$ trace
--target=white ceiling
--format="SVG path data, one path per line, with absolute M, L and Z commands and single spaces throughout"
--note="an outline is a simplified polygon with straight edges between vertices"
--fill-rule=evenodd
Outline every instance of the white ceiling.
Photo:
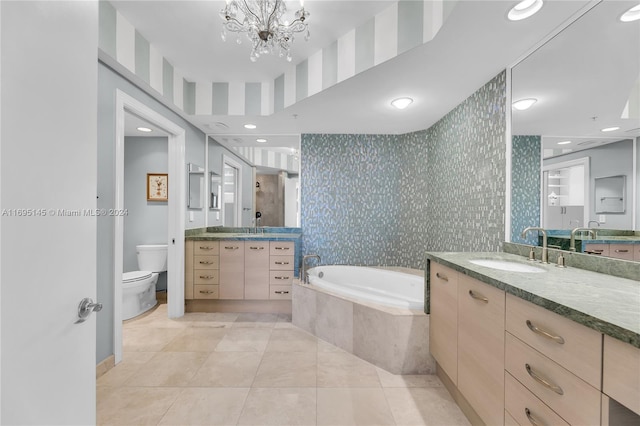
M 219 134 L 217 140 L 228 139 L 223 144 L 241 146 L 297 147 L 299 133 L 360 133 L 397 134 L 428 128 L 502 70 L 515 63 L 551 33 L 588 4 L 588 0 L 562 1 L 547 1 L 539 13 L 524 21 L 512 22 L 506 19 L 507 12 L 517 1 L 475 1 L 457 1 L 434 40 L 355 76 L 270 116 L 193 116 L 193 123 L 207 133 Z M 238 47 L 230 33 L 226 43 L 220 39 L 221 21 L 218 12 L 225 5 L 223 1 L 116 1 L 111 2 L 128 21 L 177 68 L 189 78 L 213 81 L 260 81 L 280 76 L 290 64 L 281 58 L 262 56 L 255 64 L 249 61 L 249 46 L 245 43 Z M 301 37 L 295 41 L 293 51 L 294 63 L 301 62 L 319 49 L 332 43 L 340 36 L 367 21 L 394 1 L 321 1 L 306 0 L 305 7 L 311 14 L 308 22 L 312 38 L 308 43 Z M 590 69 L 592 63 L 603 60 L 588 54 L 591 49 L 589 43 L 583 55 L 553 66 L 554 70 L 574 70 L 573 65 Z M 395 110 L 388 102 L 399 96 L 414 97 L 414 103 L 404 111 Z M 546 125 L 561 121 L 557 113 L 543 118 L 527 121 L 540 124 L 535 131 L 545 132 Z M 592 26 L 608 26 L 607 21 L 587 24 L 586 34 L 578 36 L 578 40 L 598 40 L 597 34 L 591 34 Z M 626 10 L 637 1 L 607 1 L 608 7 Z M 534 127 L 522 127 L 528 122 L 520 115 L 513 127 L 533 131 Z M 573 73 L 557 73 L 567 84 L 576 79 Z M 627 55 L 637 63 L 640 50 L 627 49 Z M 618 81 L 614 79 L 598 81 L 594 84 L 608 87 Z M 248 131 L 241 126 L 248 122 L 256 124 L 257 130 Z M 266 137 L 269 141 L 266 145 L 254 142 L 256 137 Z M 290 14 L 297 8 L 298 1 L 289 1 Z M 545 69 L 544 60 L 530 68 Z M 524 71 L 526 61 L 519 65 L 522 75 L 532 74 Z M 518 90 L 526 88 L 528 83 L 518 82 Z M 215 122 L 225 123 L 229 128 L 221 129 Z M 573 94 L 567 93 L 567 104 L 571 103 Z M 598 99 L 581 99 L 581 104 Z M 541 110 L 545 103 L 540 102 L 535 108 Z M 557 86 L 563 87 L 561 79 Z

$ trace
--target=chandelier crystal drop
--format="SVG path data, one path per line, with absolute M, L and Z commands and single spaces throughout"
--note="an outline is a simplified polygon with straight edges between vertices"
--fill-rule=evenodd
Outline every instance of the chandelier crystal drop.
M 250 59 L 253 63 L 263 54 L 277 53 L 279 57 L 285 57 L 289 63 L 292 59 L 290 51 L 291 44 L 294 40 L 294 33 L 306 32 L 305 40 L 309 39 L 310 35 L 306 21 L 309 14 L 303 6 L 294 14 L 294 20 L 290 23 L 282 18 L 286 11 L 286 6 L 284 0 L 228 0 L 225 8 L 221 10 L 220 15 L 223 20 L 222 39 L 226 42 L 227 32 L 238 32 L 237 43 L 242 44 L 240 33 L 245 33 L 252 44 Z

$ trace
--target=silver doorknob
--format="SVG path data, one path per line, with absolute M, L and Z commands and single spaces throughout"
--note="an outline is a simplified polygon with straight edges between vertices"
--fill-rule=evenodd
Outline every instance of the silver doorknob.
M 78 307 L 78 320 L 75 322 L 76 324 L 84 322 L 89 316 L 93 312 L 99 312 L 103 307 L 101 303 L 94 303 L 91 298 L 84 298 L 80 303 Z

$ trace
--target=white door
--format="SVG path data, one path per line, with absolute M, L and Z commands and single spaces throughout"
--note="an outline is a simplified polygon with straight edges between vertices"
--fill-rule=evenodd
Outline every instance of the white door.
M 223 222 L 225 227 L 231 227 L 242 226 L 241 221 L 241 184 L 240 165 L 227 157 L 224 157 L 223 164 Z
M 84 298 L 96 296 L 96 219 L 93 210 L 96 206 L 97 134 L 97 47 L 98 1 L 68 2 L 2 2 L 0 6 L 0 40 L 1 44 L 0 79 L 1 100 L 0 117 L 0 238 L 1 329 L 0 424 L 77 425 L 95 424 L 96 314 L 92 314 L 85 323 L 75 324 L 79 302 Z

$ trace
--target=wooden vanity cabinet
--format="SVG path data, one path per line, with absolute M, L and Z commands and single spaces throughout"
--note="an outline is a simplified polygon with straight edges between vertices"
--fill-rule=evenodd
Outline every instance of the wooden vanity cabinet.
M 603 360 L 603 393 L 615 400 L 640 416 L 640 349 L 631 345 L 605 335 L 604 337 Z
M 476 412 L 487 425 L 502 425 L 504 421 L 504 348 L 505 312 L 505 292 L 499 289 L 459 273 L 458 284 L 458 389 L 472 406 Z
M 458 344 L 457 340 L 458 326 L 458 272 L 454 270 L 436 263 L 430 262 L 430 308 L 429 347 L 432 355 L 453 383 L 457 386 L 458 360 Z
M 219 245 L 218 241 L 193 241 L 187 240 L 185 243 L 185 299 L 217 299 L 219 296 Z
M 244 299 L 245 294 L 244 290 L 245 274 L 245 252 L 244 248 L 245 242 L 239 241 L 220 241 L 220 288 L 219 295 L 220 299 Z
M 276 300 L 290 300 L 292 297 L 292 287 L 295 263 L 295 246 L 293 241 L 271 241 L 269 247 L 269 251 L 270 255 L 269 260 L 268 276 L 269 282 L 269 299 Z
M 244 247 L 245 251 L 244 262 L 244 299 L 264 300 L 269 298 L 269 241 L 246 241 Z

